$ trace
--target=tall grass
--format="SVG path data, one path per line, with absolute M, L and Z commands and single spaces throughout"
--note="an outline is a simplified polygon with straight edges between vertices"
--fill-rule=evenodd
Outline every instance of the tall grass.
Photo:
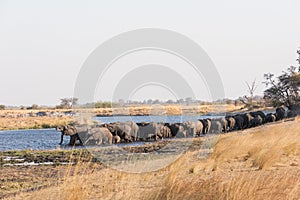
M 246 161 L 252 167 L 256 167 L 259 169 L 267 169 L 273 166 L 276 163 L 281 161 L 279 160 L 285 156 L 300 156 L 300 144 L 299 140 L 300 136 L 300 128 L 299 119 L 296 119 L 296 121 L 292 123 L 283 123 L 275 125 L 271 125 L 254 129 L 251 133 L 247 134 L 241 134 L 240 132 L 230 134 L 220 138 L 215 147 L 213 153 L 211 157 L 214 160 L 216 168 L 226 162 L 234 159 L 240 161 Z M 248 130 L 243 132 L 246 133 Z

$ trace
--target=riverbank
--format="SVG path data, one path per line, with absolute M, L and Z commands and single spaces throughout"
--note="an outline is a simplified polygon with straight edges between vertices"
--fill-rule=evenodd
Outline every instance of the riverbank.
M 166 116 L 167 115 L 180 115 L 195 116 L 211 114 L 218 113 L 231 112 L 242 111 L 240 106 L 235 106 L 231 104 L 229 105 L 161 105 L 154 105 L 150 106 L 140 105 L 111 108 L 83 109 L 74 109 L 72 110 L 60 109 L 26 110 L 0 110 L 0 130 L 9 130 L 30 129 L 53 128 L 59 125 L 63 125 L 71 123 L 79 113 L 87 114 L 93 116 L 137 116 L 160 115 Z
M 66 125 L 70 123 L 73 119 L 72 117 L 45 117 L 47 116 L 39 117 L 30 117 L 26 116 L 24 117 L 15 117 L 17 118 L 4 117 L 0 118 L 0 130 L 12 130 L 31 129 L 37 129 L 54 128 L 59 125 Z
M 0 170 L 2 175 L 0 183 L 0 194 L 7 199 L 44 199 L 45 195 L 49 199 L 184 199 L 299 199 L 300 195 L 299 179 L 300 175 L 300 121 L 297 117 L 294 121 L 278 122 L 246 130 L 215 136 L 215 142 L 207 142 L 210 137 L 194 138 L 189 148 L 180 158 L 160 169 L 146 173 L 128 173 L 113 169 L 96 160 L 89 159 L 88 153 L 78 153 L 83 150 L 76 150 L 75 156 L 69 150 L 39 151 L 24 151 L 20 153 L 16 151 L 11 154 L 2 154 L 2 156 L 12 156 L 33 155 L 44 158 L 66 158 L 70 164 L 75 160 L 74 164 L 69 165 L 11 166 L 1 166 Z M 146 166 L 143 160 L 134 160 L 134 166 L 129 167 L 145 167 L 162 161 L 155 153 Z M 210 154 L 202 154 L 204 151 Z

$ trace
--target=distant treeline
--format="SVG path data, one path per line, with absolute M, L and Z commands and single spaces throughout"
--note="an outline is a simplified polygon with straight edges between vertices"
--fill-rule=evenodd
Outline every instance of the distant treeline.
M 42 106 L 35 104 L 30 105 L 32 106 L 17 106 L 11 107 L 3 105 L 0 105 L 0 110 L 9 109 L 18 109 L 29 110 L 52 109 L 60 109 L 83 108 L 109 108 L 126 106 L 141 105 L 153 105 L 157 104 L 164 105 L 202 105 L 225 104 L 230 104 L 238 106 L 245 104 L 241 97 L 238 99 L 229 99 L 227 98 L 214 101 L 209 101 L 195 100 L 191 98 L 182 99 L 176 100 L 157 100 L 159 99 L 154 100 L 150 99 L 142 101 L 134 101 L 130 100 L 126 101 L 124 100 L 120 100 L 117 102 L 100 101 L 92 103 L 78 104 L 78 98 L 65 98 L 61 99 L 61 103 L 53 107 L 49 106 Z M 261 106 L 265 102 L 261 96 L 254 96 L 254 104 Z

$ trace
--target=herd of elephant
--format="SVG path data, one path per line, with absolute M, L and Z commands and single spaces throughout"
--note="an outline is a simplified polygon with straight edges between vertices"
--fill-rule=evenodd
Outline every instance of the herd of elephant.
M 74 145 L 78 144 L 83 145 L 95 145 L 119 143 L 126 143 L 130 142 L 155 140 L 166 138 L 174 138 L 197 137 L 211 133 L 217 134 L 231 132 L 229 131 L 241 130 L 258 126 L 267 123 L 281 120 L 285 117 L 286 113 L 284 108 L 281 107 L 276 109 L 275 113 L 264 114 L 264 112 L 260 111 L 246 113 L 242 113 L 213 119 L 208 118 L 195 121 L 189 121 L 181 123 L 162 123 L 150 122 L 136 123 L 131 121 L 123 122 L 117 122 L 92 126 L 84 125 L 73 125 L 59 126 L 55 129 L 62 132 L 60 144 L 62 144 L 64 135 L 70 136 L 70 140 L 69 145 Z

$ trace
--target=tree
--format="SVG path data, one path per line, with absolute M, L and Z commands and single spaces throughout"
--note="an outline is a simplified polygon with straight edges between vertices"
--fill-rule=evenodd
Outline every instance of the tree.
M 113 105 L 112 102 L 104 102 L 98 101 L 100 102 L 96 102 L 94 106 L 96 107 L 94 108 L 112 108 Z
M 119 105 L 124 106 L 125 104 L 125 100 L 123 99 L 119 99 L 118 101 Z
M 160 100 L 158 99 L 157 99 L 153 101 L 152 104 L 160 104 Z
M 59 104 L 58 108 L 67 109 L 71 108 L 72 106 L 77 105 L 78 99 L 79 98 L 62 98 L 61 101 L 60 106 Z
M 38 109 L 38 105 L 36 104 L 32 104 L 32 106 L 25 108 L 28 110 Z
M 0 110 L 5 110 L 5 105 L 0 105 Z
M 281 75 L 275 78 L 274 76 L 275 75 L 270 73 L 264 74 L 265 82 L 264 82 L 267 88 L 264 92 L 264 99 L 271 102 L 274 107 L 282 106 L 283 105 L 289 108 L 289 109 L 294 106 L 299 106 L 300 104 L 300 98 L 299 94 L 300 90 L 299 91 L 300 83 L 300 50 L 297 50 L 298 57 L 297 61 L 298 61 L 299 66 L 295 67 L 296 66 L 291 66 L 285 71 L 283 71 Z
M 180 98 L 182 99 L 178 99 L 177 102 L 177 103 L 182 104 L 184 103 L 184 99 Z
M 192 97 L 189 97 L 185 98 L 185 100 L 186 104 L 190 105 L 188 104 L 192 104 L 193 100 Z
M 165 102 L 168 104 L 174 104 L 174 101 L 171 99 L 170 99 Z
M 147 102 L 147 104 L 152 104 L 153 102 L 153 100 L 152 99 L 148 99 Z
M 31 108 L 34 109 L 38 109 L 38 105 L 36 104 L 32 104 Z
M 254 93 L 257 88 L 256 79 L 250 84 L 247 82 L 246 83 L 249 95 L 248 96 L 246 95 L 243 97 L 238 99 L 244 104 L 245 104 L 246 107 L 248 107 L 252 108 L 253 106 L 253 101 Z

